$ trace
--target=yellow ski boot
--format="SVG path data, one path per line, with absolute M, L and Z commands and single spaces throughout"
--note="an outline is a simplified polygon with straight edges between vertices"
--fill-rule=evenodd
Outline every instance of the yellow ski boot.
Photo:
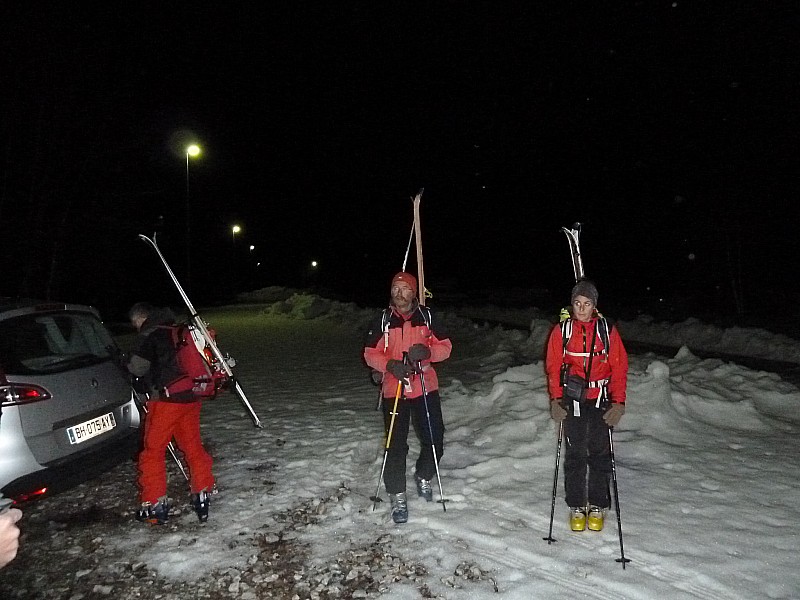
M 570 507 L 570 527 L 572 531 L 584 531 L 586 527 L 586 511 L 585 507 Z
M 592 531 L 602 531 L 604 524 L 604 520 L 606 509 L 593 505 L 589 507 L 588 518 L 588 528 Z

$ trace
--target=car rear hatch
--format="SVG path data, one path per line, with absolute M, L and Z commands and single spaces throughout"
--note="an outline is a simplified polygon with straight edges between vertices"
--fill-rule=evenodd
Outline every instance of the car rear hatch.
M 94 311 L 62 304 L 60 307 L 37 307 L 0 315 L 0 359 L 8 381 L 18 387 L 21 395 L 15 399 L 23 432 L 33 455 L 40 464 L 46 466 L 119 436 L 127 435 L 136 421 L 133 417 L 128 379 L 115 361 L 116 345 Z M 31 391 L 27 397 L 21 393 Z

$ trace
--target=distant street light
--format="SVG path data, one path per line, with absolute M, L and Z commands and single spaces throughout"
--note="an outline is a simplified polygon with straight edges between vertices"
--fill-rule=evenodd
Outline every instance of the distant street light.
M 241 232 L 241 227 L 238 225 L 233 225 L 232 228 L 232 240 L 235 245 L 236 234 Z
M 189 161 L 190 157 L 197 157 L 201 151 L 199 146 L 195 144 L 190 144 L 186 149 L 186 241 L 186 283 L 187 291 L 191 292 L 191 224 L 192 218 L 190 197 Z

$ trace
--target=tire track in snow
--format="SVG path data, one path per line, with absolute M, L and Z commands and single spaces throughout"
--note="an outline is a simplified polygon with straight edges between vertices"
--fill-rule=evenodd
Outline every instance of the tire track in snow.
M 596 581 L 583 581 L 573 576 L 563 576 L 552 574 L 565 564 L 558 557 L 560 550 L 545 556 L 536 549 L 536 544 L 510 544 L 503 540 L 503 552 L 491 548 L 499 544 L 486 544 L 492 537 L 476 531 L 468 538 L 474 549 L 471 553 L 486 557 L 507 568 L 520 570 L 598 600 L 620 600 L 620 590 L 598 590 Z M 695 575 L 703 581 L 687 580 L 685 567 L 675 566 L 663 556 L 635 549 L 633 556 L 627 551 L 625 556 L 633 561 L 625 568 L 625 573 L 646 573 L 673 589 L 702 600 L 730 600 L 732 590 L 708 576 L 700 573 Z M 567 542 L 584 550 L 588 558 L 603 550 L 608 554 L 609 564 L 606 568 L 615 568 L 623 571 L 621 564 L 610 562 L 612 558 L 611 544 L 618 555 L 618 540 L 616 527 L 606 529 L 601 535 L 585 532 L 578 534 L 566 530 L 562 524 L 560 531 L 554 531 L 560 545 L 555 548 L 564 548 Z M 549 530 L 549 510 L 546 516 L 534 516 L 515 505 L 501 501 L 492 501 L 492 508 L 476 506 L 477 510 L 484 510 L 498 518 L 494 522 L 506 521 L 521 524 L 537 532 L 535 536 L 525 538 L 541 541 L 543 552 L 547 541 L 540 539 L 546 536 Z M 453 546 L 453 540 L 446 535 L 450 523 L 431 516 L 427 518 L 427 527 L 440 533 L 436 536 Z M 616 516 L 612 511 L 608 516 Z M 607 534 L 615 535 L 611 539 Z M 466 539 L 462 534 L 459 539 Z M 574 552 L 571 557 L 576 558 Z

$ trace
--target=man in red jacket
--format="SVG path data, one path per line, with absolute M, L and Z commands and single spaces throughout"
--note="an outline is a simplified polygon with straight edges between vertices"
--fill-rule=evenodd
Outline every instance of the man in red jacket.
M 442 416 L 437 374 L 431 363 L 442 362 L 450 356 L 452 344 L 435 312 L 419 304 L 416 297 L 417 279 L 409 273 L 400 272 L 392 279 L 390 307 L 378 314 L 368 332 L 363 355 L 367 365 L 382 374 L 382 403 L 386 434 L 389 435 L 384 474 L 384 483 L 392 504 L 392 518 L 396 524 L 408 521 L 406 490 L 406 459 L 408 451 L 407 438 L 411 421 L 420 440 L 420 453 L 416 462 L 415 479 L 419 496 L 428 501 L 432 500 L 431 481 L 437 470 L 434 456 L 440 461 L 443 451 L 444 424 Z M 396 401 L 399 386 L 402 391 L 400 398 Z M 425 389 L 423 394 L 422 380 L 424 376 Z
M 608 482 L 611 472 L 610 442 L 608 429 L 617 425 L 625 411 L 628 363 L 627 354 L 616 327 L 612 327 L 596 310 L 598 295 L 595 285 L 587 280 L 581 280 L 574 286 L 571 296 L 571 316 L 552 330 L 547 346 L 546 361 L 551 417 L 558 422 L 563 421 L 566 440 L 565 473 L 565 499 L 570 509 L 570 526 L 573 531 L 583 531 L 587 525 L 590 530 L 602 531 L 605 513 L 610 506 Z

